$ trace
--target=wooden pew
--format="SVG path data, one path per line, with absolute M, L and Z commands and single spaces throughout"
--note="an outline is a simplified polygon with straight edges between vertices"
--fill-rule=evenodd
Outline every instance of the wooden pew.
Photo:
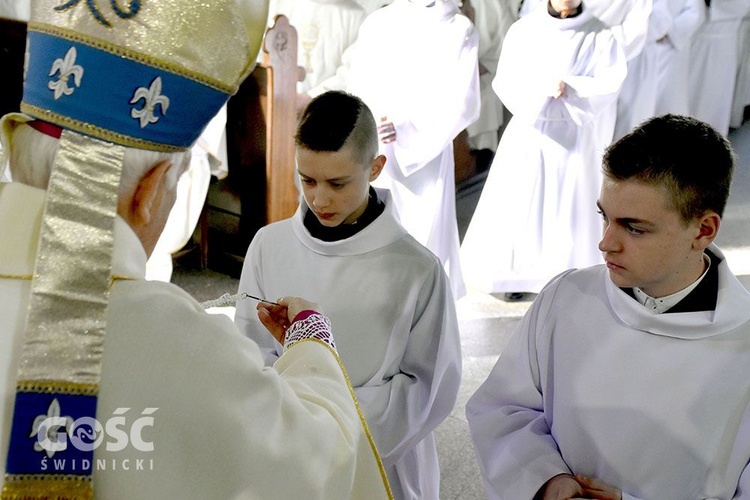
M 294 183 L 295 167 L 293 138 L 296 127 L 296 84 L 304 78 L 304 70 L 297 65 L 297 34 L 285 16 L 277 16 L 274 25 L 267 30 L 263 45 L 263 60 L 241 86 L 237 94 L 229 100 L 227 112 L 227 146 L 229 175 L 226 179 L 211 182 L 205 210 L 207 217 L 201 223 L 202 228 L 206 223 L 211 230 L 211 240 L 216 242 L 221 258 L 230 262 L 217 263 L 220 270 L 234 275 L 256 230 L 264 225 L 293 216 L 298 204 L 298 193 Z M 206 262 L 206 242 L 201 250 L 202 262 Z

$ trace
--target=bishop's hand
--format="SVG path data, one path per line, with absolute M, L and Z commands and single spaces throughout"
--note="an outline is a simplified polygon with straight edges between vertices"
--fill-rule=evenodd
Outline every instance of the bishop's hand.
M 277 341 L 283 345 L 284 343 L 286 331 L 292 323 L 295 317 L 301 312 L 307 310 L 318 310 L 317 306 L 313 303 L 298 297 L 283 297 L 277 300 L 278 305 L 265 302 L 259 302 L 256 307 L 259 320 Z

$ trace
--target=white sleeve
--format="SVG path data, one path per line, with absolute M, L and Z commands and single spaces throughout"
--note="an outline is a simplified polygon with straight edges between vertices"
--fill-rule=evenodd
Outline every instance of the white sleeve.
M 265 328 L 257 317 L 256 302 L 250 298 L 237 301 L 235 316 L 235 323 L 242 334 L 258 344 L 266 366 L 272 366 L 283 351 L 282 347 Z M 275 301 L 278 297 L 266 297 L 262 282 L 263 266 L 261 249 L 264 241 L 264 232 L 262 228 L 256 234 L 248 248 L 242 270 L 237 293 L 246 293 L 257 297 Z
M 559 474 L 572 474 L 562 458 L 550 429 L 543 398 L 540 366 L 548 355 L 547 346 L 538 337 L 549 309 L 549 295 L 555 294 L 543 291 L 538 297 L 519 325 L 487 379 L 467 402 L 466 409 L 470 432 L 477 455 L 487 494 L 490 499 L 511 498 L 532 498 L 549 479 Z
M 515 119 L 531 124 L 535 123 L 547 105 L 553 100 L 551 96 L 553 91 L 561 80 L 563 75 L 549 69 L 543 62 L 529 59 L 528 45 L 535 37 L 534 26 L 529 24 L 527 19 L 523 19 L 513 24 L 505 37 L 495 76 L 492 82 L 492 87 L 498 97 L 513 115 Z
M 438 426 L 453 410 L 460 384 L 461 370 L 461 353 L 457 319 L 448 279 L 437 261 L 435 271 L 431 273 L 432 282 L 426 282 L 422 288 L 405 352 L 399 366 L 400 372 L 381 386 L 365 386 L 355 389 L 358 398 L 386 467 L 393 465 L 405 451 L 418 443 Z
M 308 90 L 307 94 L 314 98 L 323 93 L 334 90 L 345 90 L 347 81 L 347 75 L 356 49 L 354 47 L 357 38 L 359 27 L 365 19 L 365 14 L 364 10 L 358 10 L 348 17 L 348 26 L 331 28 L 337 30 L 338 33 L 343 33 L 345 38 L 343 45 L 346 47 L 340 55 L 335 71 L 327 78 L 314 87 Z
M 681 11 L 675 17 L 671 28 L 668 33 L 669 38 L 674 47 L 681 50 L 689 47 L 694 35 L 706 20 L 706 8 L 704 0 L 687 0 Z
M 634 0 L 629 11 L 620 25 L 612 27 L 612 32 L 621 44 L 627 60 L 630 60 L 640 54 L 647 40 L 649 24 L 649 20 L 653 7 L 653 0 Z
M 394 122 L 396 130 L 396 140 L 389 145 L 404 176 L 412 175 L 439 155 L 455 138 L 462 130 L 477 120 L 480 110 L 479 74 L 478 67 L 478 35 L 472 26 L 464 38 L 464 44 L 458 59 L 451 67 L 449 75 L 439 81 L 431 82 L 431 88 L 424 88 L 424 94 L 433 96 L 429 99 L 422 99 L 424 106 L 415 105 L 416 111 L 410 115 L 406 121 Z

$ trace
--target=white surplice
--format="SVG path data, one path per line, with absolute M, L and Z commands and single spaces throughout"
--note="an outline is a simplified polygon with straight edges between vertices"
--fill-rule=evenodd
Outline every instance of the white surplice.
M 480 102 L 477 50 L 478 36 L 470 21 L 461 14 L 453 0 L 438 0 L 430 7 L 420 6 L 407 0 L 395 0 L 392 4 L 377 10 L 367 17 L 360 28 L 359 37 L 351 49 L 351 57 L 346 59 L 345 89 L 362 98 L 371 109 L 377 122 L 384 116 L 394 123 L 396 131 L 396 141 L 381 145 L 381 153 L 387 156 L 386 166 L 374 185 L 390 189 L 401 222 L 408 232 L 440 258 L 451 281 L 454 297 L 458 300 L 465 292 L 459 259 L 459 240 L 455 203 L 455 172 L 452 140 L 479 116 Z
M 750 10 L 750 0 L 717 0 L 711 2 L 706 20 L 695 34 L 691 48 L 691 63 L 689 73 L 690 115 L 710 124 L 726 136 L 729 130 L 736 79 L 738 56 L 738 43 L 739 29 L 743 18 Z
M 356 39 L 359 28 L 366 15 L 365 10 L 353 0 L 273 0 L 269 6 L 269 26 L 276 14 L 284 14 L 297 32 L 298 46 L 298 65 L 305 69 L 305 79 L 297 84 L 297 92 L 315 96 L 330 88 L 320 88 L 319 85 L 333 75 L 341 64 L 343 53 Z
M 673 21 L 668 6 L 669 0 L 654 0 L 651 14 L 649 18 L 647 35 L 644 48 L 627 63 L 627 74 L 618 98 L 616 126 L 613 137 L 613 141 L 618 139 L 630 132 L 633 128 L 645 120 L 655 115 L 659 81 L 659 56 L 661 51 L 660 47 Z
M 144 281 L 146 255 L 138 238 L 120 217 L 114 227 L 113 284 L 110 292 L 105 343 L 96 417 L 104 425 L 117 414 L 126 422 L 117 426 L 126 431 L 149 408 L 154 422 L 143 431 L 144 440 L 154 449 L 140 452 L 132 443 L 120 451 L 106 447 L 117 436 L 108 436 L 94 452 L 93 481 L 97 497 L 109 499 L 260 498 L 386 498 L 386 486 L 338 359 L 329 348 L 318 342 L 301 342 L 292 346 L 272 369 L 265 367 L 257 345 L 241 335 L 226 316 L 206 314 L 195 300 L 173 284 Z M 44 191 L 16 183 L 0 185 L 0 318 L 0 390 L 0 468 L 5 469 L 18 368 L 45 195 Z
M 704 0 L 667 0 L 667 4 L 672 20 L 665 39 L 657 44 L 659 73 L 657 96 L 655 106 L 655 115 L 660 115 L 668 113 L 685 115 L 690 113 L 688 87 L 688 83 L 692 41 L 695 34 L 705 21 L 706 11 Z
M 467 127 L 468 137 L 470 147 L 475 150 L 488 149 L 494 152 L 497 148 L 499 140 L 499 129 L 503 122 L 503 106 L 492 87 L 505 34 L 511 25 L 518 17 L 517 13 L 508 0 L 470 0 L 475 12 L 474 23 L 479 36 L 478 55 L 480 67 L 480 87 L 481 107 L 478 119 Z
M 517 21 L 507 34 L 493 87 L 513 115 L 502 137 L 481 196 L 461 247 L 462 265 L 469 285 L 486 292 L 538 292 L 547 281 L 560 272 L 571 267 L 581 267 L 601 262 L 597 248 L 602 226 L 595 206 L 601 183 L 601 154 L 611 140 L 616 116 L 616 99 L 626 72 L 626 57 L 618 37 L 585 9 L 576 17 L 561 19 L 552 17 L 545 8 L 539 8 Z M 551 96 L 562 79 L 567 85 L 566 95 L 556 99 Z
M 537 297 L 487 379 L 467 402 L 467 415 L 489 499 L 530 499 L 549 478 L 565 472 L 597 478 L 622 490 L 624 500 L 638 498 L 651 500 L 722 499 L 750 499 L 750 376 L 750 295 L 722 261 L 718 268 L 718 299 L 715 311 L 655 314 L 613 284 L 604 265 L 570 272 L 552 281 Z M 723 257 L 715 246 L 712 253 Z
M 745 107 L 750 106 L 750 12 L 744 18 L 741 24 L 738 39 L 738 61 L 737 76 L 730 123 L 731 127 L 737 128 L 741 126 L 743 121 Z
M 264 227 L 257 233 L 248 250 L 238 291 L 273 300 L 282 296 L 302 296 L 317 303 L 332 321 L 338 350 L 382 457 L 396 499 L 438 499 L 440 478 L 437 454 L 432 432 L 452 411 L 460 384 L 461 356 L 457 319 L 448 281 L 438 259 L 408 235 L 394 217 L 392 201 L 384 190 L 377 191 L 386 204 L 385 212 L 354 236 L 335 242 L 326 242 L 313 238 L 304 226 L 303 218 L 308 209 L 304 202 L 292 218 Z M 276 360 L 281 346 L 264 333 L 255 310 L 255 301 L 246 300 L 238 302 L 235 320 L 240 330 L 258 342 L 269 365 Z

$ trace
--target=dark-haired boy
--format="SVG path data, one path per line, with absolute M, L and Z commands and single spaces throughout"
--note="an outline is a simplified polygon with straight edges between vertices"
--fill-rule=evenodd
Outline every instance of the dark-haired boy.
M 488 378 L 467 403 L 467 415 L 489 498 L 594 499 L 750 499 L 750 376 L 750 295 L 730 271 L 720 250 L 713 244 L 729 192 L 734 160 L 730 145 L 714 128 L 691 118 L 667 115 L 649 120 L 609 147 L 604 157 L 604 179 L 598 204 L 605 225 L 599 247 L 607 264 L 564 273 L 550 282 L 538 297 Z
M 238 290 L 271 298 L 300 294 L 318 303 L 335 326 L 337 347 L 382 457 L 395 498 L 439 499 L 439 466 L 432 432 L 453 410 L 460 382 L 461 356 L 457 320 L 450 286 L 439 259 L 410 236 L 397 221 L 389 192 L 369 186 L 382 170 L 386 157 L 379 155 L 376 123 L 369 109 L 359 98 L 342 92 L 329 92 L 316 97 L 303 111 L 295 138 L 297 167 L 304 200 L 294 217 L 260 229 L 249 247 Z M 281 345 L 269 340 L 257 317 L 253 302 L 239 302 L 235 318 L 240 330 L 260 344 L 268 365 L 275 363 L 282 351 Z

